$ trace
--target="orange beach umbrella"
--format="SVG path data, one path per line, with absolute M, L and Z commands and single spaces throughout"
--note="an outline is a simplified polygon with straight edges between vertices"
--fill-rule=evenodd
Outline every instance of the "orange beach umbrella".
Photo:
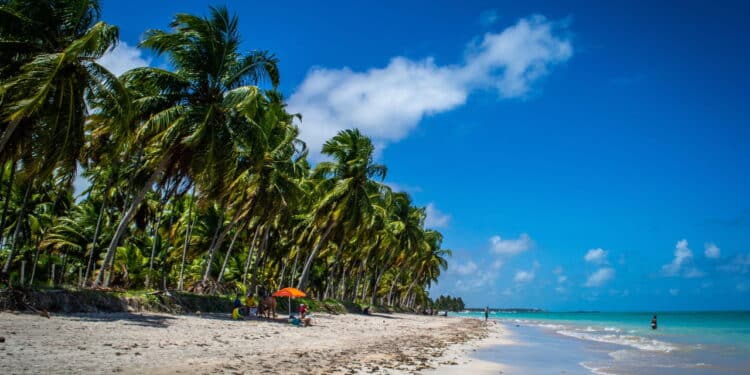
M 273 293 L 272 296 L 277 297 L 289 297 L 289 314 L 291 317 L 291 298 L 305 297 L 307 295 L 298 289 L 291 287 L 287 287 L 289 288 L 284 288 L 278 291 Z
M 284 288 L 278 291 L 273 293 L 272 296 L 277 297 L 287 297 L 291 298 L 306 297 L 306 294 L 298 289 L 291 287 L 287 287 L 289 288 Z

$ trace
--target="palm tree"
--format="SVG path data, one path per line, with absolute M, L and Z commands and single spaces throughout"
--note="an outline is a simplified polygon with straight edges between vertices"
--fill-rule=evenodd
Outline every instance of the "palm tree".
M 447 269 L 447 261 L 445 257 L 451 255 L 451 251 L 447 249 L 442 249 L 441 246 L 443 238 L 439 232 L 432 230 L 426 230 L 425 233 L 423 245 L 419 252 L 415 254 L 413 261 L 414 266 L 413 270 L 416 271 L 412 275 L 412 280 L 407 290 L 402 296 L 401 304 L 405 305 L 408 300 L 412 297 L 411 292 L 415 285 L 419 284 L 423 284 L 427 285 L 437 279 L 440 271 Z
M 148 31 L 141 45 L 160 54 L 166 54 L 176 71 L 172 72 L 157 68 L 138 68 L 126 73 L 122 79 L 133 86 L 154 87 L 159 89 L 154 95 L 142 97 L 137 104 L 143 123 L 138 132 L 138 138 L 148 145 L 146 166 L 153 171 L 123 214 L 108 248 L 102 267 L 104 271 L 111 261 L 120 240 L 145 195 L 164 173 L 168 175 L 181 172 L 191 176 L 208 198 L 223 199 L 226 185 L 225 176 L 233 176 L 238 148 L 252 144 L 256 135 L 252 126 L 260 94 L 257 88 L 247 84 L 256 84 L 267 78 L 274 86 L 279 82 L 275 58 L 266 52 L 253 52 L 243 55 L 238 52 L 239 45 L 238 20 L 236 16 L 230 16 L 226 8 L 211 8 L 209 18 L 179 13 L 172 23 L 173 32 L 154 30 Z M 101 271 L 96 284 L 104 282 Z
M 382 185 L 372 180 L 373 177 L 385 178 L 386 170 L 385 166 L 373 163 L 373 157 L 374 147 L 370 139 L 364 136 L 357 129 L 343 130 L 324 144 L 321 152 L 333 158 L 334 162 L 320 162 L 316 168 L 315 174 L 331 178 L 322 183 L 320 188 L 327 191 L 314 209 L 312 225 L 323 230 L 305 264 L 297 286 L 298 289 L 304 289 L 306 285 L 312 263 L 321 247 L 326 244 L 333 229 L 343 223 L 346 229 L 354 227 L 362 223 L 364 218 L 364 214 L 373 210 L 370 198 L 372 194 L 382 189 Z
M 80 159 L 84 141 L 84 125 L 87 114 L 85 98 L 92 95 L 120 98 L 119 104 L 126 107 L 128 103 L 118 79 L 95 61 L 118 43 L 118 28 L 98 21 L 100 13 L 98 0 L 27 1 L 10 1 L 0 6 L 0 12 L 4 22 L 0 22 L 0 45 L 10 47 L 0 55 L 0 61 L 11 61 L 15 67 L 2 71 L 7 75 L 0 86 L 2 133 L 0 137 L 0 160 L 14 160 L 22 155 L 33 155 L 34 163 L 23 165 L 31 175 L 44 177 L 57 167 L 62 167 L 74 174 L 76 162 Z
M 115 77 L 95 61 L 114 46 L 118 37 L 118 28 L 98 21 L 100 10 L 97 0 L 62 0 L 57 2 L 39 1 L 9 1 L 0 5 L 0 55 L 2 84 L 0 84 L 0 125 L 2 129 L 0 136 L 0 161 L 23 159 L 24 174 L 29 178 L 29 188 L 34 185 L 34 179 L 49 177 L 56 167 L 69 176 L 75 173 L 76 162 L 80 160 L 84 137 L 84 125 L 87 113 L 85 102 L 87 96 L 118 96 L 121 87 Z M 9 267 L 3 267 L 2 275 L 7 275 Z M 24 214 L 25 206 L 19 211 Z

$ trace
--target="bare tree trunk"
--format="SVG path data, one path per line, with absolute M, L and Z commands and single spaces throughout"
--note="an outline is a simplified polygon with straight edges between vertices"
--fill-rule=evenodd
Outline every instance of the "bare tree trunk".
M 302 273 L 298 282 L 297 289 L 303 290 L 306 286 L 309 275 L 310 269 L 315 258 L 322 245 L 325 243 L 328 237 L 335 226 L 335 222 L 331 222 L 321 238 L 313 249 L 304 265 Z
M 181 262 L 179 281 L 178 286 L 178 290 L 181 291 L 183 290 L 184 282 L 184 268 L 186 257 L 187 250 L 189 246 L 192 229 L 194 225 L 195 219 L 191 219 L 194 200 L 195 200 L 195 185 L 194 183 L 192 190 L 187 219 L 188 227 L 186 228 L 184 245 L 183 250 Z
M 18 244 L 17 244 L 21 226 L 30 194 L 33 186 L 33 181 L 30 181 L 27 187 L 19 213 L 18 217 L 12 238 L 13 242 L 10 253 L 2 270 L 2 274 L 7 276 L 9 272 L 12 261 L 18 248 Z
M 129 208 L 123 215 L 117 227 L 114 235 L 107 250 L 103 263 L 94 285 L 99 285 L 108 286 L 109 280 L 104 281 L 104 273 L 109 267 L 112 261 L 119 243 L 127 228 L 144 198 L 161 173 L 167 166 L 169 162 L 169 158 L 164 158 L 135 197 Z

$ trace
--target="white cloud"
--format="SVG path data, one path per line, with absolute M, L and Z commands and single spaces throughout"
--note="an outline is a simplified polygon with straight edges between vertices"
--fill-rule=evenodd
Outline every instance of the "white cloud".
M 559 286 L 555 288 L 555 291 L 558 293 L 564 293 L 566 292 L 566 288 L 562 287 L 563 286 Z
M 750 254 L 737 254 L 729 263 L 719 266 L 718 269 L 725 272 L 745 274 L 750 272 Z
M 686 278 L 699 278 L 705 276 L 705 273 L 699 269 L 694 267 L 690 267 L 692 268 L 688 268 L 683 272 L 683 276 Z
M 601 268 L 589 276 L 587 280 L 583 286 L 590 287 L 597 287 L 603 285 L 610 280 L 615 276 L 615 271 L 613 268 L 605 267 L 606 268 Z
M 388 182 L 384 182 L 385 185 L 391 188 L 392 191 L 396 192 L 400 192 L 415 193 L 422 192 L 422 188 L 418 186 L 414 186 L 401 184 L 387 181 Z
M 679 276 L 685 265 L 692 263 L 693 254 L 686 239 L 679 240 L 675 247 L 674 258 L 671 263 L 662 266 L 662 273 L 666 276 Z M 690 278 L 703 276 L 703 273 L 699 270 L 695 268 L 691 268 L 684 271 L 684 276 Z
M 497 277 L 497 273 L 493 272 L 490 272 L 478 269 L 469 275 L 470 277 L 457 280 L 455 283 L 456 290 L 464 292 L 474 291 L 478 288 L 485 287 L 494 283 Z
M 472 261 L 468 261 L 467 263 L 458 265 L 454 268 L 455 272 L 461 275 L 468 275 L 473 274 L 476 270 L 477 272 L 478 266 Z
M 560 284 L 564 283 L 567 281 L 568 277 L 564 274 L 564 269 L 560 266 L 558 266 L 553 269 L 553 274 L 557 276 L 557 283 Z
M 495 270 L 499 270 L 503 265 L 503 263 L 502 261 L 498 259 L 493 262 L 491 267 Z
M 527 282 L 532 281 L 535 277 L 535 273 L 532 271 L 517 271 L 514 278 L 514 281 L 519 282 Z
M 495 253 L 501 255 L 515 255 L 528 250 L 533 246 L 533 241 L 528 234 L 522 233 L 518 239 L 504 239 L 497 235 L 490 238 L 491 250 Z
M 585 254 L 584 259 L 587 262 L 599 265 L 606 264 L 608 263 L 607 258 L 607 251 L 600 248 L 591 249 Z
M 712 243 L 706 243 L 704 246 L 705 249 L 704 252 L 705 257 L 708 258 L 715 259 L 720 257 L 720 249 L 716 244 Z
M 447 226 L 450 221 L 451 216 L 442 212 L 435 207 L 434 203 L 429 203 L 426 207 L 425 227 L 432 228 L 443 228 Z
M 495 9 L 488 9 L 490 10 L 483 11 L 480 15 L 480 24 L 484 27 L 488 27 L 494 24 L 499 18 L 498 11 Z
M 131 69 L 139 67 L 149 66 L 151 62 L 151 58 L 143 56 L 139 48 L 130 46 L 125 41 L 120 41 L 118 45 L 112 50 L 103 55 L 97 62 L 106 68 L 112 73 L 117 76 Z
M 539 267 L 539 263 L 535 261 L 533 264 L 532 269 L 527 271 L 525 270 L 521 270 L 517 271 L 514 277 L 514 281 L 518 283 L 525 283 L 534 280 L 536 272 Z
M 430 57 L 415 61 L 404 57 L 393 57 L 386 66 L 358 72 L 348 68 L 332 69 L 317 67 L 310 70 L 304 80 L 289 99 L 289 111 L 302 114 L 300 138 L 309 143 L 312 159 L 320 158 L 320 146 L 339 131 L 348 128 L 358 128 L 365 134 L 371 137 L 379 149 L 402 139 L 415 129 L 422 118 L 454 109 L 464 104 L 472 91 L 484 88 L 495 88 L 501 98 L 518 98 L 527 95 L 538 80 L 550 72 L 552 67 L 569 59 L 573 52 L 570 39 L 554 30 L 557 26 L 542 16 L 533 16 L 523 19 L 499 33 L 486 33 L 480 42 L 468 46 L 463 63 L 456 65 L 439 65 Z

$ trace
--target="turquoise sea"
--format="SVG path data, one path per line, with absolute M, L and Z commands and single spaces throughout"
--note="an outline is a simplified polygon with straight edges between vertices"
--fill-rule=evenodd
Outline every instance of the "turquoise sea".
M 622 374 L 750 374 L 750 311 L 729 312 L 532 312 L 526 313 L 492 312 L 489 317 L 505 324 L 511 333 L 531 345 L 538 344 L 541 358 L 548 352 L 552 357 L 576 362 L 574 368 L 567 368 L 567 373 Z M 509 354 L 490 349 L 479 355 L 482 359 L 504 361 Z M 484 319 L 484 312 L 466 312 L 457 315 Z M 658 330 L 650 329 L 650 320 L 655 313 L 658 319 Z M 552 353 L 550 348 L 557 348 L 562 352 L 573 350 L 577 353 Z M 537 367 L 536 373 L 546 373 Z

